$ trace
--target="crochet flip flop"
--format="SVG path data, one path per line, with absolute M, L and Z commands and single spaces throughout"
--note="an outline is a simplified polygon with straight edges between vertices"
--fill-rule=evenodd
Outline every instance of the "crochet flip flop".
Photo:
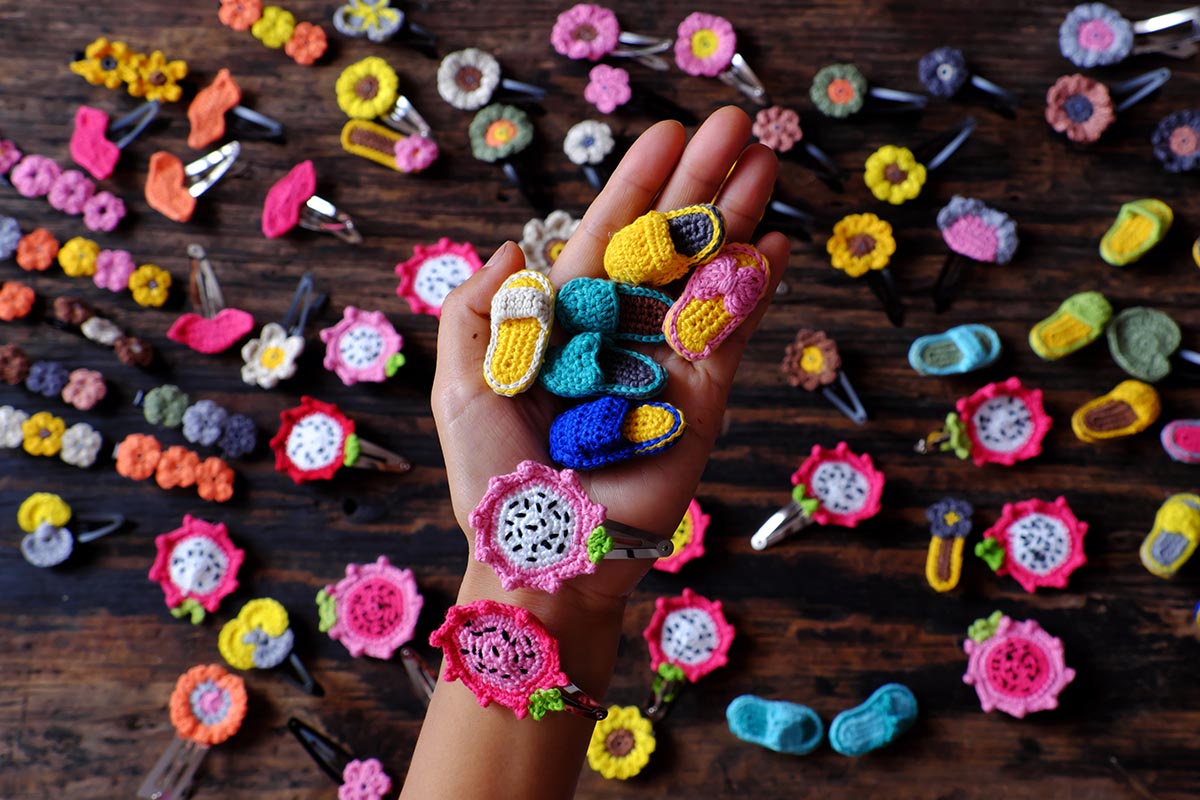
M 918 374 L 938 376 L 967 373 L 991 365 L 1001 354 L 1001 342 L 995 330 L 988 326 L 980 324 L 967 324 L 954 327 L 942 333 L 923 336 L 915 340 L 911 346 L 908 355 L 910 364 Z
M 804 705 L 783 701 L 771 701 L 752 695 L 743 695 L 734 699 L 725 710 L 730 732 L 739 739 L 781 753 L 804 755 L 813 751 L 823 739 L 824 727 L 820 718 L 814 710 Z
M 1161 432 L 1161 442 L 1168 455 L 1174 460 L 1182 463 L 1193 464 L 1200 463 L 1200 419 L 1179 419 L 1168 423 Z
M 835 717 L 829 729 L 830 744 L 835 751 L 848 756 L 858 756 L 890 744 L 910 727 L 916 721 L 918 710 L 917 701 L 910 690 L 903 685 L 892 683 L 880 687 L 861 705 L 842 712 Z
M 660 393 L 666 385 L 667 375 L 664 368 L 646 355 L 609 344 L 600 333 L 579 333 L 564 346 L 549 348 L 539 379 L 543 387 L 557 396 L 571 398 L 586 398 L 604 394 L 636 399 L 645 399 Z
M 536 379 L 546 351 L 554 316 L 554 289 L 546 275 L 532 270 L 523 270 L 507 278 L 493 297 L 491 307 L 491 336 L 484 362 L 484 376 L 487 383 L 497 394 L 511 397 L 528 389 Z
M 754 309 L 766 290 L 769 276 L 769 263 L 757 249 L 747 244 L 730 244 L 721 249 L 715 258 L 699 268 L 690 277 L 683 293 L 670 308 L 661 328 L 668 343 L 677 354 L 690 361 L 705 360 L 741 324 Z
M 1112 317 L 1112 306 L 1100 292 L 1089 291 L 1075 294 L 1063 301 L 1058 310 L 1032 328 L 1029 337 L 1030 346 L 1039 357 L 1046 360 L 1055 360 L 1081 349 L 1099 337 Z
M 1158 394 L 1152 386 L 1139 381 L 1127 380 L 1119 384 L 1106 395 L 1089 401 L 1074 412 L 1071 421 L 1073 431 L 1081 441 L 1091 443 L 1133 435 L 1146 429 L 1158 418 L 1161 408 Z
M 1157 512 L 1153 527 L 1141 545 L 1140 554 L 1143 565 L 1154 575 L 1170 579 L 1192 555 L 1200 538 L 1200 496 L 1193 494 L 1177 494 L 1168 498 Z
M 1173 211 L 1167 204 L 1159 200 L 1147 198 L 1127 203 L 1122 206 L 1114 223 L 1106 233 L 1100 244 L 1100 254 L 1107 263 L 1116 266 L 1125 266 L 1139 260 L 1165 237 L 1173 222 Z
M 605 334 L 615 339 L 651 343 L 663 342 L 662 322 L 673 301 L 670 296 L 649 288 L 627 285 L 608 280 L 584 277 L 571 280 L 559 289 L 556 305 L 556 314 L 559 325 L 569 333 L 590 332 Z
M 1171 357 L 1180 346 L 1182 338 L 1178 325 L 1165 313 L 1147 307 L 1135 307 L 1123 311 L 1114 318 L 1107 331 L 1107 336 L 1111 355 L 1120 367 L 1130 375 L 1143 381 L 1154 382 L 1166 377 L 1171 371 Z
M 564 467 L 575 469 L 594 469 L 636 456 L 649 455 L 667 449 L 681 437 L 686 425 L 681 411 L 668 403 L 650 403 L 636 404 L 618 397 L 601 397 L 568 410 L 557 417 L 551 425 L 549 446 L 551 458 Z
M 623 283 L 661 286 L 683 277 L 692 266 L 709 260 L 721 249 L 725 239 L 725 222 L 719 209 L 713 204 L 689 206 L 664 213 L 656 211 L 649 212 L 613 234 L 605 251 L 604 266 L 609 278 Z

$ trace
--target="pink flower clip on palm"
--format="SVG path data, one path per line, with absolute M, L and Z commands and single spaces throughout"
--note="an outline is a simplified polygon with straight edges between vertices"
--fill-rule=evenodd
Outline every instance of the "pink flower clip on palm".
M 769 105 L 769 98 L 761 82 L 745 60 L 737 51 L 737 36 L 731 23 L 723 17 L 694 11 L 678 25 L 674 51 L 676 63 L 683 71 L 696 76 L 715 77 L 744 94 L 755 102 L 763 106 Z
M 216 612 L 223 598 L 238 587 L 237 573 L 244 559 L 244 551 L 234 546 L 223 523 L 211 523 L 185 514 L 181 527 L 155 537 L 156 556 L 148 577 L 162 586 L 167 607 L 176 618 L 188 616 L 193 624 L 201 623 L 207 612 Z
M 751 546 L 757 550 L 763 550 L 811 524 L 830 525 L 853 528 L 863 521 L 876 515 L 881 509 L 881 497 L 885 481 L 883 473 L 876 469 L 870 456 L 853 453 L 844 441 L 831 450 L 815 445 L 792 477 L 792 501 L 772 515 L 751 538 Z
M 385 556 L 381 556 L 372 564 L 347 564 L 344 579 L 321 589 L 316 598 L 320 616 L 319 629 L 343 644 L 353 657 L 366 655 L 385 660 L 392 658 L 394 652 L 412 639 L 423 601 L 411 571 L 393 566 Z
M 977 620 L 969 629 L 969 637 L 962 645 L 970 660 L 962 682 L 975 687 L 982 709 L 987 713 L 997 709 L 1017 718 L 1023 718 L 1025 714 L 1057 708 L 1059 694 L 1075 677 L 1075 671 L 1065 665 L 1063 642 L 1048 633 L 1034 620 L 1016 622 L 996 610 L 989 618 Z
M 505 591 L 528 587 L 555 594 L 567 579 L 594 572 L 599 561 L 606 558 L 661 558 L 672 554 L 673 542 L 606 519 L 607 508 L 590 500 L 573 470 L 557 470 L 533 461 L 523 461 L 513 473 L 491 478 L 487 491 L 468 519 L 475 530 L 475 559 L 494 568 Z
M 1053 422 L 1044 410 L 1041 390 L 1025 388 L 1019 379 L 1013 377 L 1005 381 L 988 384 L 968 397 L 960 398 L 956 403 L 956 411 L 947 415 L 943 428 L 933 432 L 918 442 L 914 448 L 917 453 L 952 452 L 961 460 L 972 459 L 977 466 L 993 463 L 1007 466 L 1036 457 L 1041 453 L 1042 443 Z
M 695 682 L 727 663 L 727 655 L 735 637 L 735 630 L 726 619 L 720 602 L 710 600 L 685 588 L 680 596 L 660 597 L 655 600 L 655 611 L 643 634 L 650 652 L 652 669 L 655 674 L 651 698 L 646 709 L 646 717 L 653 722 L 662 720 L 685 684 Z
M 393 376 L 406 361 L 401 351 L 403 339 L 381 311 L 364 311 L 352 306 L 346 306 L 343 318 L 335 326 L 320 331 L 320 338 L 327 345 L 323 364 L 326 369 L 332 371 L 348 386 L 361 382 L 382 382 Z
M 1060 497 L 1051 503 L 1036 499 L 1006 504 L 997 523 L 985 532 L 983 540 L 976 545 L 975 552 L 999 575 L 1011 575 L 1027 592 L 1034 593 L 1039 587 L 1066 588 L 1071 574 L 1086 563 L 1083 541 L 1089 525 L 1076 517 L 1064 498 Z
M 443 624 L 430 635 L 430 644 L 443 649 L 446 681 L 461 680 L 484 708 L 495 702 L 512 710 L 519 720 L 528 715 L 539 721 L 550 711 L 564 710 L 597 721 L 607 717 L 607 710 L 572 683 L 560 668 L 558 643 L 535 615 L 525 609 L 489 600 L 482 600 L 466 605 L 450 607 Z
M 658 71 L 668 70 L 668 63 L 658 55 L 672 49 L 673 40 L 648 36 L 621 30 L 615 13 L 610 9 L 596 4 L 580 3 L 559 14 L 551 33 L 551 43 L 558 53 L 574 60 L 584 59 L 597 61 L 605 57 L 629 58 Z

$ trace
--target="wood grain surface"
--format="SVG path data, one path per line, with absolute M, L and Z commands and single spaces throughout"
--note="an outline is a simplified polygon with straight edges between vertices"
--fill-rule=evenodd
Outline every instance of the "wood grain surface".
M 1070 3 L 866 0 L 740 3 L 715 0 L 704 7 L 737 25 L 740 49 L 779 103 L 799 109 L 807 136 L 851 172 L 845 193 L 834 194 L 793 158 L 783 162 L 777 197 L 812 208 L 822 220 L 812 243 L 795 239 L 785 287 L 746 353 L 721 436 L 697 494 L 712 517 L 707 556 L 676 575 L 652 573 L 631 600 L 611 703 L 641 703 L 649 687 L 648 655 L 641 634 L 657 596 L 687 587 L 724 602 L 738 633 L 729 665 L 687 690 L 658 732 L 658 753 L 640 778 L 608 783 L 585 767 L 579 798 L 1186 798 L 1200 793 L 1200 683 L 1195 679 L 1200 650 L 1190 612 L 1200 587 L 1194 568 L 1168 583 L 1143 570 L 1136 551 L 1166 495 L 1196 489 L 1194 471 L 1165 457 L 1154 429 L 1129 440 L 1086 446 L 1070 433 L 1070 412 L 1125 378 L 1101 342 L 1062 362 L 1041 362 L 1026 344 L 1029 328 L 1076 290 L 1099 289 L 1119 308 L 1150 304 L 1176 317 L 1188 346 L 1200 348 L 1200 275 L 1187 252 L 1200 224 L 1197 174 L 1167 175 L 1153 158 L 1148 140 L 1159 118 L 1200 98 L 1197 64 L 1142 57 L 1095 73 L 1112 83 L 1164 64 L 1177 72 L 1162 92 L 1126 112 L 1097 145 L 1076 147 L 1051 133 L 1042 115 L 1045 88 L 1072 68 L 1057 52 L 1057 26 Z M 5 262 L 3 279 L 29 279 L 41 297 L 75 293 L 160 349 L 165 365 L 152 374 L 118 364 L 112 353 L 45 324 L 4 323 L 0 336 L 40 358 L 103 370 L 111 396 L 87 415 L 18 387 L 0 386 L 0 403 L 92 422 L 110 444 L 135 431 L 183 444 L 179 431 L 151 429 L 131 402 L 136 393 L 168 381 L 255 419 L 267 438 L 302 393 L 339 403 L 368 439 L 406 454 L 417 466 L 403 477 L 353 472 L 298 488 L 274 469 L 267 448 L 237 463 L 238 495 L 224 506 L 120 478 L 107 457 L 87 473 L 8 449 L 0 454 L 0 798 L 128 798 L 173 735 L 165 705 L 176 677 L 192 664 L 219 661 L 215 633 L 246 599 L 272 595 L 290 608 L 300 655 L 329 692 L 315 700 L 272 673 L 247 673 L 251 713 L 238 736 L 211 753 L 197 778 L 195 798 L 332 798 L 334 789 L 284 728 L 294 713 L 403 778 L 424 712 L 397 663 L 354 658 L 317 630 L 316 590 L 341 576 L 343 564 L 383 555 L 414 570 L 427 602 L 416 637 L 421 643 L 453 600 L 467 551 L 452 514 L 429 402 L 437 324 L 396 298 L 393 265 L 441 235 L 474 242 L 484 258 L 534 215 L 495 168 L 470 158 L 467 115 L 442 103 L 434 87 L 437 63 L 399 45 L 350 40 L 332 33 L 333 1 L 287 0 L 298 19 L 319 20 L 330 34 L 330 54 L 309 69 L 218 23 L 215 2 L 0 2 L 0 135 L 66 164 L 73 112 L 83 102 L 117 115 L 136 103 L 123 93 L 90 86 L 66 69 L 70 56 L 100 34 L 189 61 L 188 96 L 228 66 L 244 88 L 246 104 L 287 124 L 287 144 L 248 142 L 234 172 L 203 197 L 190 224 L 176 225 L 148 209 L 140 192 L 150 154 L 163 148 L 188 159 L 183 104 L 126 150 L 109 186 L 125 195 L 131 215 L 118 232 L 93 237 L 171 271 L 178 285 L 167 308 L 150 311 L 55 269 L 31 277 Z M 475 45 L 496 53 L 510 76 L 551 88 L 538 126 L 537 165 L 555 206 L 581 215 L 594 194 L 560 149 L 567 127 L 596 113 L 582 98 L 587 65 L 557 57 L 547 41 L 555 17 L 568 3 L 435 1 L 411 16 L 440 35 L 442 52 Z M 958 591 L 936 596 L 922 575 L 929 536 L 922 509 L 949 492 L 975 503 L 977 531 L 993 524 L 1004 502 L 1063 495 L 1088 523 L 1087 562 L 1065 590 L 1027 594 L 970 556 Z M 240 383 L 237 352 L 206 358 L 166 340 L 165 329 L 184 308 L 188 242 L 207 248 L 229 304 L 252 311 L 259 323 L 282 318 L 298 276 L 311 270 L 333 305 L 312 326 L 298 376 L 270 393 Z M 743 692 L 808 703 L 828 722 L 888 680 L 908 684 L 921 702 L 919 723 L 892 748 L 854 760 L 824 748 L 805 758 L 784 757 L 736 741 L 725 727 L 724 706 Z M 997 608 L 1060 635 L 1077 676 L 1056 710 L 1020 720 L 983 712 L 962 677 L 966 626 Z M 402 73 L 402 88 L 434 126 L 444 156 L 426 176 L 405 177 L 341 152 L 333 85 L 342 67 L 368 55 L 383 55 Z M 925 113 L 828 121 L 807 100 L 812 74 L 827 62 L 856 61 L 876 85 L 919 92 L 916 59 L 940 44 L 959 45 L 978 72 L 1024 98 L 1015 121 L 966 103 L 933 101 Z M 913 454 L 913 442 L 936 426 L 957 398 L 1012 374 L 1043 390 L 1055 423 L 1041 458 L 1008 470 Z M 854 530 L 816 527 L 762 554 L 749 549 L 749 534 L 788 497 L 789 476 L 812 446 L 846 441 L 887 473 L 883 513 Z M 199 627 L 172 619 L 147 574 L 157 534 L 177 527 L 184 512 L 223 522 L 247 555 L 239 591 Z M 1018 219 L 1022 246 L 1009 266 L 973 266 L 951 311 L 935 316 L 929 291 L 946 252 L 933 218 L 952 194 L 976 195 Z M 346 304 L 385 310 L 404 336 L 409 365 L 389 384 L 346 387 L 321 367 L 315 328 L 331 325 Z M 823 248 L 829 226 L 843 214 L 870 210 L 895 224 L 899 249 L 892 266 L 909 306 L 905 328 L 892 328 L 868 288 L 831 269 Z M 123 511 L 134 523 L 122 533 L 85 546 L 64 567 L 39 571 L 21 560 L 14 510 L 30 491 L 59 491 L 78 513 Z M 358 248 L 302 231 L 270 242 L 258 230 L 265 190 L 295 162 L 314 159 L 321 194 L 354 215 L 366 239 Z M 925 143 L 971 112 L 981 123 L 963 150 L 932 175 L 920 199 L 895 209 L 874 201 L 861 181 L 861 164 L 878 145 Z M 857 428 L 817 397 L 786 386 L 777 367 L 797 328 L 821 327 L 835 337 L 872 420 Z M 914 337 L 973 320 L 995 326 L 1006 347 L 999 364 L 953 380 L 917 377 L 904 357 Z M 1096 245 L 1124 201 L 1155 195 L 1175 207 L 1175 230 L 1148 259 L 1122 270 L 1101 262 Z M 741 97 L 717 81 L 630 66 L 632 81 L 701 115 Z M 694 6 L 677 0 L 649 4 L 615 1 L 624 29 L 667 36 Z M 78 222 L 0 185 L 0 211 L 65 239 L 87 233 Z M 1200 390 L 1174 375 L 1161 383 L 1164 421 L 1198 414 Z M 652 107 L 608 118 L 626 144 L 656 118 Z M 1178 1 L 1125 2 L 1131 17 L 1175 10 Z

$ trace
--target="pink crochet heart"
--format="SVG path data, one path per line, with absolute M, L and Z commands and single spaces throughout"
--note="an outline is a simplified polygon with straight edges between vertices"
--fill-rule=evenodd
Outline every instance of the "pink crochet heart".
M 106 138 L 109 117 L 104 111 L 84 105 L 76 111 L 73 133 L 70 139 L 69 148 L 73 160 L 85 169 L 96 179 L 103 180 L 110 177 L 120 155 L 120 151 L 115 144 Z
M 301 208 L 315 193 L 315 171 L 312 161 L 304 161 L 294 167 L 291 171 L 272 186 L 264 203 L 262 218 L 262 231 L 267 238 L 276 238 L 286 233 L 298 224 Z
M 167 333 L 168 338 L 201 353 L 212 354 L 223 352 L 232 346 L 254 328 L 254 320 L 251 314 L 240 309 L 224 308 L 214 317 L 208 318 L 192 313 L 184 313 L 173 323 Z

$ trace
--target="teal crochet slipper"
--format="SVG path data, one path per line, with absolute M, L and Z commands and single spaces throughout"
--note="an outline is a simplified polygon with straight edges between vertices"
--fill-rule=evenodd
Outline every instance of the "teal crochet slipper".
M 771 701 L 752 695 L 743 695 L 734 699 L 725 710 L 730 731 L 739 739 L 778 752 L 799 755 L 809 754 L 819 745 L 824 736 L 824 727 L 818 715 L 810 707 L 784 701 Z
M 572 338 L 566 345 L 548 350 L 539 377 L 541 384 L 553 394 L 568 398 L 584 398 L 607 395 L 633 399 L 645 399 L 655 396 L 664 389 L 667 379 L 666 369 L 649 357 L 634 351 L 614 346 L 597 333 L 581 333 Z
M 1000 340 L 995 330 L 988 326 L 980 324 L 966 324 L 949 329 L 943 333 L 923 336 L 915 340 L 909 349 L 909 363 L 918 374 L 939 376 L 965 373 L 988 366 L 996 361 L 1002 349 Z
M 628 285 L 597 278 L 577 278 L 567 283 L 559 290 L 555 309 L 559 325 L 569 333 L 590 332 L 605 334 L 615 339 L 651 343 L 663 343 L 663 321 L 673 301 L 667 294 L 645 287 Z
M 1145 307 L 1133 307 L 1125 310 L 1115 316 L 1109 324 L 1107 335 L 1111 355 L 1120 367 L 1130 375 L 1140 380 L 1152 383 L 1166 377 L 1171 371 L 1171 357 L 1181 345 L 1181 331 L 1177 324 L 1166 313 Z
M 916 721 L 918 710 L 916 699 L 907 687 L 892 683 L 880 687 L 861 705 L 842 712 L 834 720 L 829 729 L 830 746 L 836 751 L 847 756 L 858 756 L 890 744 L 910 727 Z

